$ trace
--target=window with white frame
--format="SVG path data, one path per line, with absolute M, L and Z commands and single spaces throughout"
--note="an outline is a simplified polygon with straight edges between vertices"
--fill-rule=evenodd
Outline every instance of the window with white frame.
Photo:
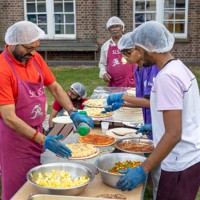
M 160 22 L 163 23 L 170 32 L 173 33 L 176 38 L 187 38 L 187 34 L 188 12 L 188 0 L 133 0 L 133 9 L 134 7 L 133 14 L 134 12 L 133 21 L 133 27 L 137 27 L 138 26 L 144 22 L 152 20 L 155 20 Z
M 73 39 L 76 37 L 75 8 L 75 0 L 25 0 L 25 19 L 32 22 L 36 24 L 42 29 L 45 31 L 47 39 L 48 38 L 66 38 Z

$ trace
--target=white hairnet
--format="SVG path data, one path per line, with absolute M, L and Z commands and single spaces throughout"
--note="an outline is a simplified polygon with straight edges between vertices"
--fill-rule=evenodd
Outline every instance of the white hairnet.
M 108 20 L 106 25 L 107 29 L 112 26 L 115 25 L 119 25 L 123 26 L 123 32 L 124 30 L 124 26 L 125 26 L 122 20 L 119 18 L 115 16 L 112 17 Z
M 154 21 L 149 21 L 142 24 L 138 27 L 137 34 L 134 40 L 135 40 L 135 44 L 141 47 L 147 51 L 150 52 L 162 53 L 170 51 L 172 49 L 174 42 L 174 36 L 168 31 L 164 25 L 158 22 Z M 135 32 L 135 31 L 136 30 L 132 31 Z
M 29 44 L 38 40 L 44 38 L 45 34 L 46 33 L 35 24 L 29 21 L 21 21 L 14 24 L 10 27 L 8 28 L 5 36 L 5 40 L 6 44 L 10 45 L 25 44 Z
M 74 83 L 71 85 L 71 87 L 78 95 L 82 97 L 86 97 L 87 95 L 86 89 L 85 89 L 84 85 L 78 82 Z
M 132 41 L 133 33 L 134 32 L 131 32 L 127 33 L 122 36 L 117 44 L 119 50 L 121 51 L 125 49 L 131 49 L 135 48 L 135 43 L 133 39 Z

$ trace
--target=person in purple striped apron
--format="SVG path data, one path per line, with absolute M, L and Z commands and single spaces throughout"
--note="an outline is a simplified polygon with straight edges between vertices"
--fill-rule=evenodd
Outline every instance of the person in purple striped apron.
M 45 85 L 55 98 L 68 112 L 75 126 L 77 127 L 79 123 L 84 122 L 93 128 L 93 120 L 87 116 L 77 112 L 76 113 L 71 101 L 62 88 L 58 83 L 45 62 L 41 56 L 37 53 L 37 49 L 40 45 L 40 41 L 45 35 L 44 31 L 35 24 L 28 21 L 20 21 L 8 28 L 5 37 L 6 46 L 4 51 L 0 55 L 0 142 L 0 159 L 2 190 L 2 200 L 9 200 L 20 188 L 26 181 L 26 173 L 32 168 L 40 164 L 40 154 L 46 149 L 47 149 L 62 157 L 68 158 L 71 154 L 71 152 L 60 140 L 64 135 L 54 136 L 45 136 L 42 132 L 42 124 L 45 118 L 45 108 L 46 100 Z

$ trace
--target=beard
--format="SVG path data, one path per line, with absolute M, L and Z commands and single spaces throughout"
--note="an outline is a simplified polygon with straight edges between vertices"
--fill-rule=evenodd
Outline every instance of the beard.
M 16 47 L 12 53 L 16 60 L 20 62 L 26 62 L 31 59 L 32 55 L 31 53 L 28 53 L 24 55 L 20 54 L 17 47 Z

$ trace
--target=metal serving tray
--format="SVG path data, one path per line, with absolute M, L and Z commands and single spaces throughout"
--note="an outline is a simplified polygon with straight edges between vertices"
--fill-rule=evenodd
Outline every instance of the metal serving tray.
M 120 144 L 128 142 L 133 143 L 141 142 L 144 143 L 151 143 L 152 147 L 153 145 L 153 141 L 149 139 L 137 138 L 132 138 L 128 139 L 129 138 L 125 139 L 121 139 L 115 142 L 114 147 L 119 150 L 124 152 L 136 154 L 148 154 L 153 152 L 151 151 L 133 151 L 124 149 L 119 146 Z
M 28 198 L 28 200 L 119 200 L 121 199 L 117 199 L 103 198 L 87 197 L 74 196 L 70 196 L 54 195 L 50 195 L 40 194 L 36 194 L 38 195 L 33 195 Z

